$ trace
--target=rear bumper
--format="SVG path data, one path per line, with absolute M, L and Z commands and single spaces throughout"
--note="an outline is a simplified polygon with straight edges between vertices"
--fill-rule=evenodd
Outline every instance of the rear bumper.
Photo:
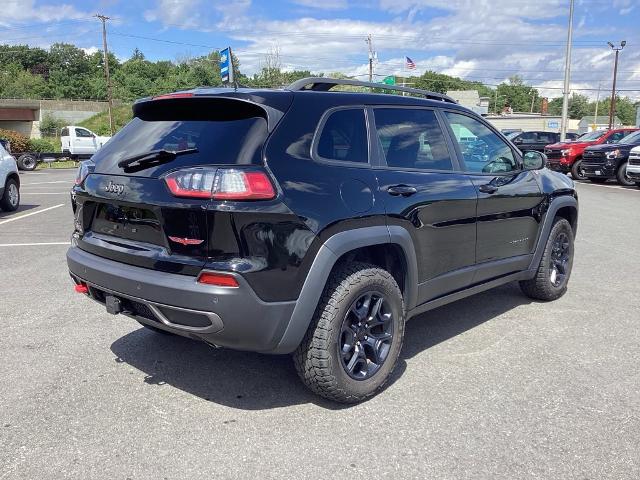
M 240 287 L 229 288 L 200 284 L 191 276 L 167 273 L 129 265 L 100 257 L 82 250 L 76 246 L 71 246 L 67 253 L 67 262 L 73 281 L 85 283 L 89 286 L 89 295 L 92 299 L 104 304 L 107 296 L 116 297 L 123 305 L 123 313 L 143 323 L 181 335 L 202 340 L 214 344 L 236 349 L 266 352 L 274 350 L 281 340 L 290 320 L 296 302 L 263 302 L 258 297 L 241 275 L 235 275 Z

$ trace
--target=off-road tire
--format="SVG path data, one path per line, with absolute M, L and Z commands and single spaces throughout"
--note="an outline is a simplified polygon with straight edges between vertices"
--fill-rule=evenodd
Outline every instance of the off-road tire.
M 556 217 L 545 246 L 545 248 L 536 272 L 536 275 L 531 279 L 519 282 L 520 287 L 523 293 L 532 299 L 544 301 L 550 301 L 558 299 L 565 294 L 572 269 L 574 249 L 574 234 L 570 223 L 564 218 Z M 567 272 L 563 282 L 559 285 L 553 285 L 551 278 L 551 264 L 555 238 L 564 233 L 568 237 L 569 247 L 569 259 L 567 267 Z
M 18 158 L 17 163 L 19 169 L 26 171 L 32 171 L 36 169 L 38 161 L 36 157 L 30 154 L 23 154 Z
M 573 180 L 586 180 L 587 178 L 582 171 L 581 168 L 582 158 L 575 160 L 571 167 L 571 175 Z
M 20 196 L 18 183 L 14 178 L 10 178 L 6 180 L 4 192 L 2 198 L 0 198 L 0 210 L 8 212 L 14 211 L 18 209 L 20 201 Z M 14 198 L 12 202 L 11 194 L 12 190 L 17 196 L 17 203 Z
M 401 292 L 395 280 L 390 273 L 373 265 L 356 262 L 352 262 L 338 267 L 332 273 L 323 292 L 309 328 L 303 340 L 293 355 L 294 364 L 301 379 L 313 392 L 325 398 L 342 403 L 357 403 L 375 394 L 384 386 L 395 366 L 402 347 L 405 327 L 405 310 Z M 384 295 L 393 313 L 393 338 L 386 358 L 378 370 L 369 377 L 361 380 L 356 380 L 348 374 L 338 353 L 338 348 L 343 322 L 351 306 L 362 295 L 375 290 Z
M 634 186 L 635 182 L 627 177 L 626 175 L 626 171 L 628 162 L 623 162 L 625 163 L 621 164 L 616 173 L 616 179 L 619 184 L 625 186 Z
M 588 177 L 589 181 L 596 184 L 603 184 L 607 182 L 607 180 L 606 178 Z

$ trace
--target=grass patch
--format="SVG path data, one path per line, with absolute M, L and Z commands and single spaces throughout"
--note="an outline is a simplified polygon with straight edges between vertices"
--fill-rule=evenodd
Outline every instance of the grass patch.
M 42 162 L 38 164 L 36 168 L 37 170 L 48 169 L 56 169 L 77 168 L 79 163 L 72 160 L 59 160 L 61 161 L 47 162 Z
M 79 125 L 88 129 L 101 136 L 110 136 L 108 110 L 97 114 L 79 123 Z M 114 134 L 118 131 L 132 119 L 132 105 L 122 105 L 113 108 L 114 130 L 115 128 Z

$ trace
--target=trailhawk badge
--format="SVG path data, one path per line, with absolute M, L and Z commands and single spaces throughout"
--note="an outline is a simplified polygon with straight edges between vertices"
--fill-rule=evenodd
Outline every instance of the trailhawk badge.
M 121 195 L 124 191 L 124 185 L 122 184 L 113 183 L 111 180 L 108 185 L 105 186 L 105 191 L 109 193 L 113 193 L 117 195 Z

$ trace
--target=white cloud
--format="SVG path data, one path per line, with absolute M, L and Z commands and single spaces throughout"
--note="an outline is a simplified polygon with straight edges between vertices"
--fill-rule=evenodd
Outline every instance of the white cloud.
M 42 5 L 44 4 L 36 4 L 36 0 L 2 0 L 2 13 L 0 16 L 0 26 L 5 27 L 14 26 L 26 22 L 47 22 L 65 20 L 75 20 L 88 18 L 92 15 L 87 12 L 78 11 L 73 5 L 63 3 Z
M 199 27 L 199 17 L 197 12 L 202 0 L 158 0 L 156 7 L 152 9 L 146 10 L 143 14 L 144 18 L 149 22 L 158 21 L 165 25 L 177 25 L 186 29 Z
M 290 0 L 295 4 L 302 6 L 323 10 L 343 10 L 348 8 L 348 4 L 347 0 Z
M 154 15 L 146 17 L 165 23 L 185 24 L 185 17 L 203 19 L 198 30 L 214 30 L 229 37 L 241 62 L 243 72 L 251 74 L 261 69 L 265 55 L 275 46 L 279 49 L 283 68 L 328 73 L 338 71 L 367 78 L 368 70 L 366 36 L 371 34 L 380 59 L 374 70 L 380 75 L 403 74 L 404 55 L 409 55 L 419 67 L 412 74 L 430 70 L 490 84 L 497 84 L 518 73 L 528 84 L 542 87 L 547 96 L 560 96 L 564 66 L 564 49 L 568 9 L 566 0 L 541 0 L 537 2 L 515 2 L 511 0 L 380 0 L 378 8 L 390 13 L 389 21 L 375 21 L 350 18 L 345 14 L 340 18 L 313 18 L 311 10 L 305 10 L 307 17 L 279 20 L 253 15 L 250 0 L 237 0 L 224 3 L 213 1 L 213 7 L 200 0 L 159 0 Z M 596 89 L 600 81 L 604 86 L 611 76 L 611 53 L 605 45 L 586 46 L 581 40 L 610 32 L 611 26 L 584 16 L 576 16 L 575 45 L 572 64 L 572 88 Z M 620 89 L 640 88 L 640 52 L 629 45 L 621 57 Z M 348 6 L 345 0 L 289 0 L 296 4 L 334 9 Z M 619 10 L 632 7 L 636 0 L 614 0 L 614 7 Z M 582 90 L 580 92 L 595 96 L 596 91 Z M 624 92 L 631 96 L 640 97 L 639 92 Z M 193 14 L 199 5 L 201 14 Z

